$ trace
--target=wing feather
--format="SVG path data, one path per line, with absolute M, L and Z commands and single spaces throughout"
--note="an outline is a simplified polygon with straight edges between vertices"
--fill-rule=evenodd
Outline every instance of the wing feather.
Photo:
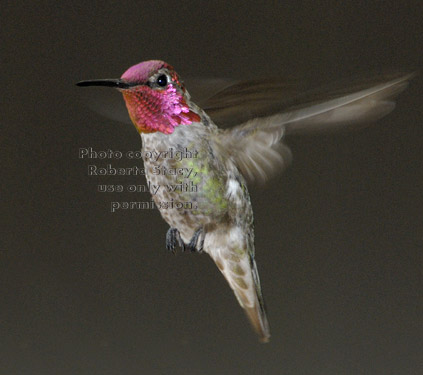
M 345 93 L 345 90 L 339 90 L 327 93 L 329 99 L 309 102 L 289 108 L 283 112 L 264 117 L 258 117 L 233 128 L 220 132 L 216 143 L 229 155 L 249 181 L 255 181 L 264 182 L 276 173 L 288 166 L 292 158 L 289 148 L 281 142 L 285 133 L 300 133 L 341 128 L 364 122 L 374 121 L 384 116 L 394 109 L 396 103 L 391 99 L 405 89 L 412 75 L 405 75 L 353 92 Z

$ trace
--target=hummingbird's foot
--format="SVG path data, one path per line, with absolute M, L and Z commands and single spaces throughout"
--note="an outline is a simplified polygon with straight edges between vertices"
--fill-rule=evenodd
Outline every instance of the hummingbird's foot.
M 205 237 L 205 233 L 202 227 L 198 229 L 197 229 L 194 234 L 186 248 L 192 252 L 197 252 L 201 253 L 203 250 L 204 241 Z
M 183 252 L 185 249 L 185 245 L 180 236 L 180 234 L 177 228 L 169 228 L 166 235 L 166 249 L 174 254 L 176 253 L 175 247 L 177 243 L 178 244 L 180 248 L 181 246 Z

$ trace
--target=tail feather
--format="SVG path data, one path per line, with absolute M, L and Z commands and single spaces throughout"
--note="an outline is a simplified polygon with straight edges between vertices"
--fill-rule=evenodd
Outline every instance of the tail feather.
M 241 259 L 232 255 L 228 257 L 225 252 L 222 257 L 214 255 L 213 257 L 218 267 L 226 279 L 233 290 L 238 302 L 245 311 L 248 318 L 253 328 L 259 336 L 259 340 L 264 343 L 269 342 L 270 334 L 269 324 L 267 319 L 265 306 L 260 284 L 259 277 L 255 260 L 249 254 L 245 254 Z
M 252 308 L 245 308 L 246 314 L 253 328 L 258 335 L 260 343 L 265 343 L 269 342 L 270 336 L 270 330 L 266 315 L 261 309 L 261 308 L 256 305 Z
M 254 306 L 254 312 L 252 313 L 246 308 L 247 315 L 253 325 L 254 328 L 259 335 L 262 342 L 268 342 L 270 337 L 270 329 L 269 324 L 267 318 L 263 295 L 261 289 L 261 285 L 258 272 L 256 263 L 254 259 L 251 259 L 252 266 L 251 268 L 254 284 L 256 291 L 257 302 Z

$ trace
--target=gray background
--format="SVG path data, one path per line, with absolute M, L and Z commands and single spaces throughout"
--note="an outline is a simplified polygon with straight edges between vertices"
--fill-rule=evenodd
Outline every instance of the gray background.
M 271 343 L 260 346 L 227 284 L 207 255 L 167 253 L 164 247 L 167 226 L 157 211 L 109 212 L 110 200 L 133 201 L 133 194 L 99 194 L 96 185 L 107 180 L 86 176 L 88 161 L 78 159 L 78 148 L 138 150 L 141 143 L 133 127 L 104 119 L 84 106 L 80 99 L 82 91 L 73 84 L 81 79 L 115 77 L 139 61 L 157 58 L 170 62 L 181 75 L 236 78 L 277 77 L 306 77 L 332 82 L 335 78 L 388 68 L 411 70 L 421 67 L 423 38 L 421 1 L 287 1 L 265 6 L 256 1 L 206 2 L 173 1 L 153 2 L 70 2 L 65 6 L 53 1 L 2 2 L 1 53 L 1 216 L 2 228 L 0 258 L 0 374 L 11 374 L 331 374 L 422 374 L 422 236 L 423 142 L 421 77 L 417 77 L 399 98 L 397 110 L 371 127 L 350 133 L 298 137 L 287 140 L 295 156 L 292 167 L 263 188 L 251 187 L 256 223 L 256 252 L 272 329 Z M 144 183 L 143 179 L 108 179 L 107 183 Z M 119 165 L 131 166 L 125 159 Z

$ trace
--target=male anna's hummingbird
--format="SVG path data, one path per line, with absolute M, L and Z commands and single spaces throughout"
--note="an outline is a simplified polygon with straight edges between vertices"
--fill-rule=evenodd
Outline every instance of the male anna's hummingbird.
M 291 152 L 281 141 L 285 133 L 343 125 L 365 120 L 374 120 L 390 112 L 394 106 L 391 98 L 405 88 L 410 75 L 393 77 L 372 82 L 348 91 L 337 88 L 327 93 L 329 99 L 316 98 L 315 91 L 308 94 L 288 92 L 286 98 L 280 92 L 284 87 L 276 81 L 254 81 L 228 86 L 215 95 L 210 95 L 203 107 L 207 112 L 191 101 L 190 95 L 173 67 L 162 61 L 153 60 L 140 63 L 129 68 L 120 79 L 107 79 L 78 82 L 79 86 L 112 86 L 122 92 L 129 115 L 142 140 L 142 150 L 147 182 L 162 187 L 187 182 L 196 187 L 195 191 L 160 188 L 153 198 L 163 217 L 170 227 L 166 236 L 166 247 L 173 252 L 176 244 L 194 251 L 204 251 L 210 255 L 228 282 L 262 342 L 268 342 L 270 334 L 254 253 L 253 214 L 246 182 L 257 179 L 264 181 L 290 162 Z M 168 158 L 170 150 L 182 152 L 195 152 L 196 157 Z M 238 121 L 238 126 L 225 130 L 219 129 L 215 123 L 232 122 Z M 181 175 L 169 175 L 166 171 L 192 171 Z M 177 202 L 182 204 L 169 206 L 160 202 Z M 156 158 L 145 157 L 154 153 L 160 157 Z

